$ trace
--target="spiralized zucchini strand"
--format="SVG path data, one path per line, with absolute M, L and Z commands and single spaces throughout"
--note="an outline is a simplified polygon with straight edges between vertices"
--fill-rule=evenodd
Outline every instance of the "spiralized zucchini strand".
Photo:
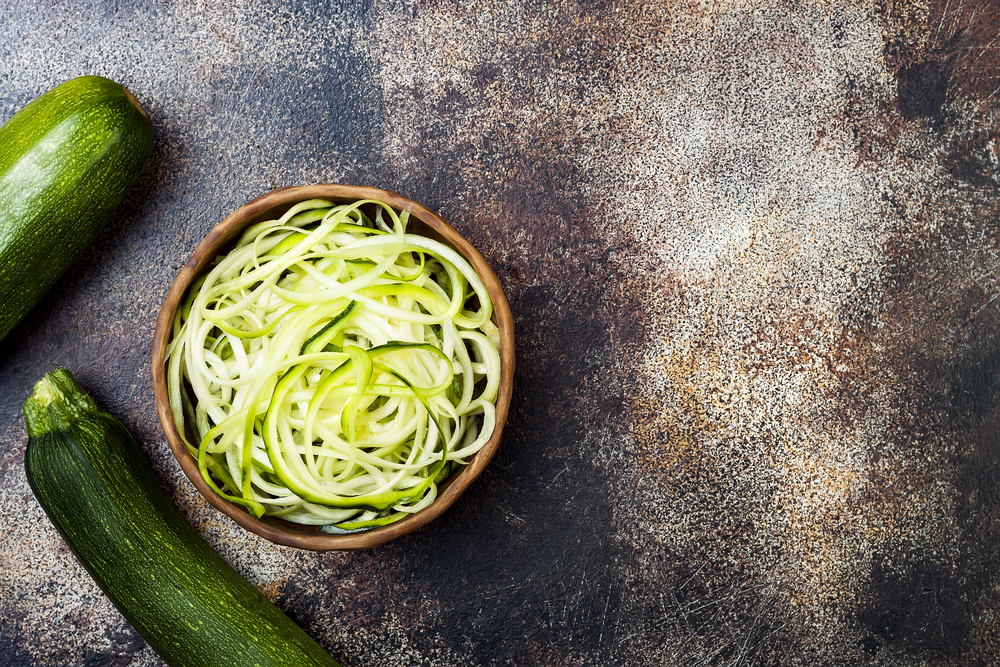
M 175 318 L 167 368 L 168 392 L 174 420 L 205 481 L 214 491 L 259 517 L 266 513 L 333 532 L 364 530 L 394 522 L 429 505 L 437 496 L 437 486 L 485 444 L 493 433 L 501 364 L 489 295 L 479 276 L 459 253 L 435 240 L 405 232 L 409 213 L 398 214 L 385 203 L 368 200 L 345 205 L 317 199 L 299 203 L 278 219 L 257 223 L 244 232 L 231 252 L 217 260 L 208 274 L 195 282 Z M 198 434 L 197 444 L 186 439 L 191 432 Z

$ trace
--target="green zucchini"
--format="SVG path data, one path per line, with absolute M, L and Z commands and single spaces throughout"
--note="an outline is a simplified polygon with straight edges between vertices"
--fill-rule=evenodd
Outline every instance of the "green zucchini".
M 87 571 L 131 624 L 169 666 L 180 667 L 339 667 L 333 658 L 218 555 L 186 521 L 157 482 L 135 439 L 117 418 L 99 409 L 66 369 L 58 369 L 39 380 L 23 409 L 29 438 L 25 458 L 26 476 L 37 500 Z
M 0 339 L 4 338 L 97 235 L 143 170 L 152 150 L 151 121 L 134 96 L 120 85 L 103 77 L 87 76 L 70 80 L 37 97 L 0 128 Z

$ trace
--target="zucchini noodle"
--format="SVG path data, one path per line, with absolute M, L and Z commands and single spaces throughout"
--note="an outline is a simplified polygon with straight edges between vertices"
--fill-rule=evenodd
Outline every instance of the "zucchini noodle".
M 316 198 L 296 205 L 278 219 L 257 223 L 247 229 L 227 255 L 217 258 L 209 273 L 192 285 L 173 322 L 173 337 L 167 351 L 167 385 L 173 418 L 206 483 L 217 493 L 259 517 L 266 514 L 333 532 L 364 530 L 394 522 L 433 503 L 439 484 L 491 439 L 500 374 L 499 337 L 486 287 L 467 261 L 449 246 L 406 231 L 408 212 L 398 214 L 385 203 L 370 200 L 341 205 Z M 187 441 L 196 432 L 199 442 Z

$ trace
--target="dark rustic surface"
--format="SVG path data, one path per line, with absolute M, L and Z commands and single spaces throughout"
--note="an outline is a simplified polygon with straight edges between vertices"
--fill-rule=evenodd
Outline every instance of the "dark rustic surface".
M 46 370 L 64 364 L 138 435 L 160 479 L 192 522 L 219 551 L 347 666 L 812 665 L 991 665 L 1000 653 L 1000 451 L 997 373 L 1000 368 L 1000 137 L 1000 8 L 986 0 L 755 2 L 235 2 L 0 2 L 0 120 L 58 82 L 80 74 L 104 74 L 130 87 L 155 119 L 156 147 L 148 169 L 105 233 L 0 349 L 0 665 L 141 666 L 161 664 L 75 562 L 29 493 L 21 466 L 25 437 L 19 406 Z M 155 317 L 166 288 L 201 236 L 228 212 L 272 187 L 325 181 L 368 184 L 398 191 L 437 211 L 478 246 L 500 275 L 516 315 L 519 369 L 511 418 L 498 458 L 466 495 L 429 529 L 369 552 L 316 554 L 276 547 L 241 531 L 198 497 L 170 455 L 156 421 L 148 362 Z

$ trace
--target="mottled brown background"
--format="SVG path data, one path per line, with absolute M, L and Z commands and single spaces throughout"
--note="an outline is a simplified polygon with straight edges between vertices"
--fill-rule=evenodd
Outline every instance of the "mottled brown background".
M 996 373 L 1000 370 L 1000 7 L 984 0 L 748 2 L 457 0 L 414 2 L 0 2 L 0 120 L 57 82 L 91 72 L 127 84 L 155 119 L 156 147 L 145 175 L 97 242 L 0 348 L 0 665 L 117 667 L 161 664 L 75 562 L 31 496 L 23 472 L 23 399 L 42 373 L 63 364 L 136 432 L 162 483 L 200 532 L 249 579 L 348 666 L 801 665 L 967 666 L 1000 664 L 1000 408 Z M 148 363 L 154 320 L 169 283 L 203 234 L 233 208 L 274 187 L 322 181 L 369 184 L 397 191 L 433 207 L 478 246 L 500 275 L 514 311 L 519 343 L 515 399 L 501 451 L 487 472 L 443 518 L 419 533 L 369 552 L 316 554 L 281 548 L 246 534 L 200 499 L 171 457 L 156 421 Z

